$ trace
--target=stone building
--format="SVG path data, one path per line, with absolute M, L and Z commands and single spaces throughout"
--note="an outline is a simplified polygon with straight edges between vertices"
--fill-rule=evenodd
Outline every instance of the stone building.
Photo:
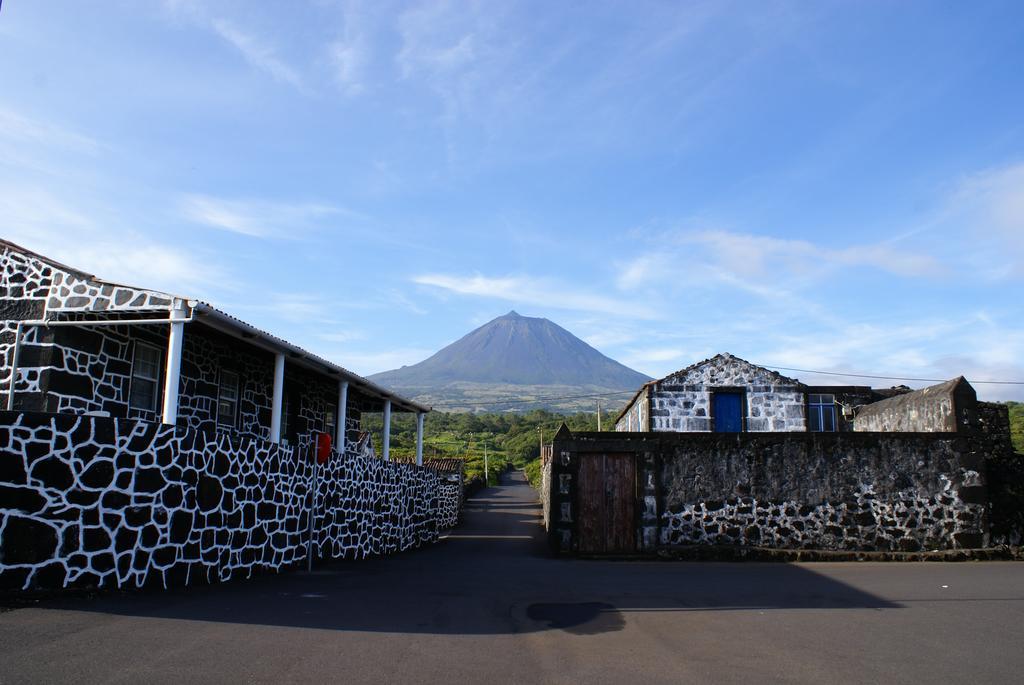
M 727 353 L 722 353 L 642 386 L 615 420 L 615 431 L 623 432 L 837 432 L 854 430 L 855 408 L 911 391 L 905 387 L 883 390 L 862 386 L 810 386 Z
M 356 558 L 389 554 L 437 541 L 439 530 L 458 515 L 458 501 L 439 472 L 422 466 L 423 419 L 429 408 L 386 390 L 347 370 L 196 299 L 107 282 L 5 241 L 0 241 L 0 440 L 0 590 L 69 587 L 166 587 L 218 581 L 283 570 L 321 558 Z M 416 464 L 399 464 L 390 459 L 391 413 L 397 411 L 417 414 Z M 360 431 L 362 415 L 368 411 L 385 415 L 379 458 Z
M 308 441 L 313 433 L 328 432 L 341 452 L 358 434 L 363 412 L 383 413 L 386 419 L 381 453 L 388 459 L 391 411 L 414 412 L 421 417 L 430 409 L 397 395 L 348 370 L 255 327 L 207 303 L 171 294 L 110 283 L 4 241 L 0 241 L 0 270 L 5 291 L 0 299 L 0 388 L 9 409 L 138 419 L 188 427 L 207 433 L 246 436 L 293 445 Z

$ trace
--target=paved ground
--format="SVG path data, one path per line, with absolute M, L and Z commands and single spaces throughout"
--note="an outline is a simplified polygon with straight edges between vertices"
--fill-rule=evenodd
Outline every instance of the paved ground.
M 43 682 L 489 682 L 679 683 L 684 682 L 1021 682 L 1024 664 L 1024 563 L 897 563 L 740 564 L 559 560 L 544 558 L 534 494 L 516 473 L 503 487 L 486 490 L 469 504 L 466 523 L 440 545 L 387 559 L 322 565 L 311 574 L 297 573 L 171 593 L 60 600 L 0 614 L 0 683 Z

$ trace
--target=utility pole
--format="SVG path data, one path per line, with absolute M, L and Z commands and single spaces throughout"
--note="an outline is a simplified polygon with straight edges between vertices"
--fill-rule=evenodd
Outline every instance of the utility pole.
M 539 450 L 540 448 L 539 456 L 542 456 L 543 452 L 543 428 L 539 426 L 538 429 L 540 438 L 539 441 Z
M 485 438 L 484 443 L 484 449 L 485 471 L 485 482 L 489 485 L 489 471 L 488 460 L 487 443 Z
M 599 399 L 597 402 L 597 429 L 600 433 L 602 429 L 601 426 L 601 403 Z

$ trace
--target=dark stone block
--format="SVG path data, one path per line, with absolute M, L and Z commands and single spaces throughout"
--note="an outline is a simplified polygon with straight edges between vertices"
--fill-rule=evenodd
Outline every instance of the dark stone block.
M 166 483 L 162 471 L 158 468 L 139 468 L 135 474 L 135 491 L 143 493 L 154 493 L 158 492 L 165 487 Z
M 151 507 L 134 506 L 125 510 L 124 517 L 126 523 L 135 528 L 139 528 L 145 525 L 151 521 L 152 513 Z
M 150 553 L 144 550 L 136 550 L 133 556 L 132 563 L 132 569 L 139 571 L 145 570 L 149 565 L 150 557 Z
M 959 491 L 959 496 L 962 501 L 967 504 L 987 504 L 988 500 L 988 494 L 986 486 L 972 486 L 968 487 L 961 487 Z
M 170 537 L 171 542 L 178 544 L 183 544 L 188 540 L 193 528 L 193 516 L 191 512 L 182 510 L 178 510 L 173 513 L 171 518 Z
M 184 496 L 183 491 L 181 486 L 177 484 L 171 484 L 166 488 L 162 494 L 162 499 L 164 506 L 170 509 L 173 509 L 177 507 L 182 503 Z
M 94 381 L 92 376 L 71 373 L 61 370 L 52 369 L 48 374 L 48 391 L 63 395 L 67 395 L 90 399 L 94 397 Z
M 18 510 L 23 513 L 32 514 L 42 511 L 47 505 L 47 499 L 35 489 L 26 487 L 9 486 L 0 484 L 0 507 Z
M 110 548 L 112 542 L 109 533 L 104 529 L 100 527 L 87 527 L 82 530 L 82 549 L 87 552 L 95 552 L 104 550 Z
M 27 564 L 37 564 L 54 557 L 58 546 L 57 531 L 51 526 L 36 520 L 8 514 L 0 546 L 0 562 L 6 565 Z
M 165 545 L 154 550 L 152 558 L 155 565 L 159 567 L 167 567 L 174 563 L 177 559 L 177 548 L 170 545 Z
M 899 542 L 898 546 L 900 551 L 911 552 L 921 551 L 921 544 L 916 539 L 910 538 L 902 538 Z
M 876 523 L 874 514 L 870 511 L 863 511 L 854 515 L 853 518 L 856 524 L 862 526 L 872 526 Z
M 68 490 L 75 480 L 69 463 L 53 456 L 40 459 L 33 464 L 30 471 L 31 478 L 40 481 L 45 487 L 60 490 Z
M 101 498 L 101 505 L 108 510 L 121 510 L 128 506 L 131 502 L 130 497 L 118 491 L 112 490 L 104 493 Z
M 200 478 L 197 495 L 197 502 L 201 510 L 205 512 L 211 512 L 215 510 L 220 506 L 222 498 L 222 488 L 220 482 L 215 478 L 203 474 Z
M 5 451 L 0 451 L 0 482 L 12 484 L 27 484 L 27 476 L 22 458 L 16 453 Z M 9 431 L 0 429 L 0 435 L 5 439 L 9 437 Z M 0 445 L 0 450 L 6 450 L 6 445 Z
M 141 532 L 141 545 L 148 548 L 154 548 L 160 541 L 160 530 L 155 524 L 149 524 L 144 527 Z
M 132 561 L 134 555 L 133 551 L 129 550 L 118 555 L 117 560 L 117 565 L 118 575 L 122 577 L 126 576 L 131 569 Z
M 68 557 L 79 550 L 80 538 L 80 527 L 77 525 L 68 525 L 63 531 L 61 535 L 61 543 L 57 555 L 59 557 Z
M 0 590 L 22 590 L 25 586 L 31 569 L 27 568 L 0 568 Z
M 131 490 L 132 487 L 133 471 L 127 470 L 122 470 L 117 472 L 117 475 L 114 483 L 117 488 L 123 490 Z
M 984 536 L 980 533 L 972 533 L 965 532 L 954 534 L 954 541 L 957 547 L 967 549 L 980 548 L 984 547 Z
M 135 547 L 138 539 L 138 532 L 130 528 L 122 527 L 115 532 L 115 549 L 122 551 L 129 550 Z
M 101 495 L 100 491 L 92 490 L 86 490 L 79 488 L 74 488 L 67 492 L 65 498 L 69 504 L 79 507 L 88 508 L 94 507 L 99 501 Z
M 113 570 L 115 566 L 115 558 L 113 552 L 103 552 L 92 556 L 91 561 L 91 568 L 99 573 L 106 573 Z
M 32 579 L 32 586 L 40 588 L 60 588 L 64 587 L 67 575 L 67 571 L 63 564 L 56 562 L 45 565 L 36 569 L 35 573 Z

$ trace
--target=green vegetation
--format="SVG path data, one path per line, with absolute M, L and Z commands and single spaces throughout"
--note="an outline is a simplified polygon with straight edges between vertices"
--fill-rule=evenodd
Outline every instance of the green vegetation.
M 539 457 L 528 462 L 524 467 L 524 473 L 528 481 L 535 489 L 539 489 L 541 485 L 542 474 L 541 469 L 541 461 Z
M 1011 401 L 1006 403 L 1009 409 L 1011 432 L 1012 439 L 1015 450 L 1020 453 L 1024 453 L 1024 403 Z
M 541 438 L 547 444 L 563 422 L 573 431 L 597 430 L 597 412 L 564 414 L 538 409 L 523 413 L 494 413 L 482 414 L 431 412 L 426 416 L 424 432 L 424 458 L 453 457 L 466 459 L 465 477 L 484 476 L 484 456 L 486 448 L 490 485 L 496 484 L 499 473 L 508 468 L 525 468 L 531 484 L 539 485 L 539 459 Z M 391 444 L 392 454 L 398 458 L 415 456 L 416 418 L 410 414 L 393 414 Z M 371 432 L 374 446 L 378 449 L 382 442 L 382 416 L 378 414 L 367 414 L 363 417 L 365 429 Z M 615 416 L 612 412 L 602 412 L 602 428 L 610 431 Z

